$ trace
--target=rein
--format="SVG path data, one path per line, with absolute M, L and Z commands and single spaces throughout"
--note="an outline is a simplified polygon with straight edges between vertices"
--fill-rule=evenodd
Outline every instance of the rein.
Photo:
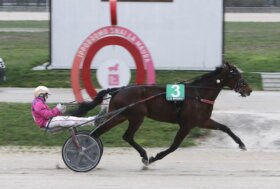
M 150 100 L 159 96 L 166 94 L 166 92 L 164 92 L 154 95 L 151 96 L 139 101 L 132 104 L 130 105 L 132 106 L 139 103 Z M 188 98 L 192 98 L 196 99 L 201 102 L 204 103 L 211 105 L 214 105 L 215 101 L 210 100 L 197 97 L 190 97 Z M 114 93 L 118 92 L 123 89 L 126 88 L 126 89 L 135 87 L 150 86 L 155 86 L 153 85 L 137 85 L 135 86 L 121 87 L 120 89 L 115 91 Z M 187 88 L 197 88 L 214 89 L 219 90 L 220 88 L 203 87 L 195 86 L 184 86 Z M 67 103 L 64 103 L 68 105 L 72 105 L 76 104 L 77 101 L 75 100 Z M 110 99 L 113 97 L 107 97 L 102 100 L 105 100 Z M 93 100 L 97 97 L 95 97 L 91 100 Z M 185 81 L 184 84 L 186 84 Z M 179 82 L 182 83 L 184 82 Z
M 129 105 L 127 106 L 130 107 L 131 107 L 135 105 L 143 102 L 148 101 L 159 96 L 166 94 L 166 92 L 161 92 L 163 93 L 159 93 L 155 95 L 153 95 L 151 96 L 136 102 Z
M 163 93 L 159 93 L 155 95 L 153 95 L 151 96 L 136 102 L 129 105 L 129 107 L 136 105 L 136 104 L 144 102 L 152 99 L 162 95 L 166 94 L 166 92 L 161 92 Z M 194 97 L 194 99 L 196 99 L 201 102 L 207 104 L 214 105 L 215 101 L 210 100 L 197 97 Z M 193 97 L 188 97 L 191 98 Z

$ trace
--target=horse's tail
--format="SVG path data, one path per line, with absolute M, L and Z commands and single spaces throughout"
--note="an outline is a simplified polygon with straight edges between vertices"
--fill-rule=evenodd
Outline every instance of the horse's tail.
M 108 94 L 112 96 L 113 96 L 119 92 L 121 88 L 110 88 L 102 90 L 100 92 L 99 91 L 93 101 L 88 103 L 88 105 L 90 108 L 91 109 L 95 108 L 96 106 L 101 104 L 105 96 Z
M 89 102 L 84 102 L 80 103 L 78 109 L 72 112 L 71 115 L 74 116 L 82 116 L 86 114 L 89 111 L 102 103 L 104 97 L 108 94 L 113 95 L 117 94 L 117 93 L 121 88 L 111 88 L 103 90 L 99 91 L 93 101 Z

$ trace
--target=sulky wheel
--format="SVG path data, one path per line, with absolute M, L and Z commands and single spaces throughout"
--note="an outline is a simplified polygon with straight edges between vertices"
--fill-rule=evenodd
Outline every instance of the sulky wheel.
M 95 139 L 99 144 L 101 151 L 101 158 L 103 154 L 103 144 L 100 138 L 93 137 L 95 138 Z M 90 131 L 86 130 L 82 130 L 78 131 L 78 134 L 80 134 L 80 133 L 89 135 L 90 133 Z
M 101 158 L 102 153 L 101 149 L 102 149 L 99 141 L 93 137 L 92 137 L 85 133 L 77 133 L 76 135 L 72 136 L 69 137 L 65 142 L 62 148 L 62 157 L 64 162 L 67 166 L 69 168 L 74 171 L 79 172 L 86 172 L 91 170 L 97 166 Z

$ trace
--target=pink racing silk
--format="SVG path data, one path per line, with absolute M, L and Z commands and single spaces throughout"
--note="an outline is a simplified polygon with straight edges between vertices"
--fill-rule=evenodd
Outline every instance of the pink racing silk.
M 50 108 L 49 107 L 42 98 L 38 97 L 33 100 L 31 109 L 32 111 L 32 115 L 34 120 L 36 124 L 37 125 L 41 128 L 45 128 L 47 123 L 48 122 L 50 118 L 61 115 L 62 113 L 56 107 L 52 109 Z

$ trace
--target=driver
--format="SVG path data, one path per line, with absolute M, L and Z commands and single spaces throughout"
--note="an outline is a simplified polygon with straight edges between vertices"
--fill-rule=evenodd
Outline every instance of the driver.
M 89 117 L 85 118 L 70 116 L 61 116 L 65 113 L 66 109 L 66 106 L 62 104 L 58 104 L 52 109 L 47 105 L 46 101 L 50 93 L 49 89 L 45 86 L 37 86 L 39 87 L 35 88 L 34 93 L 35 97 L 32 103 L 32 115 L 35 122 L 38 127 L 43 128 L 51 129 L 57 127 L 70 127 L 84 124 L 90 126 L 94 126 L 95 124 L 95 120 L 96 116 Z

